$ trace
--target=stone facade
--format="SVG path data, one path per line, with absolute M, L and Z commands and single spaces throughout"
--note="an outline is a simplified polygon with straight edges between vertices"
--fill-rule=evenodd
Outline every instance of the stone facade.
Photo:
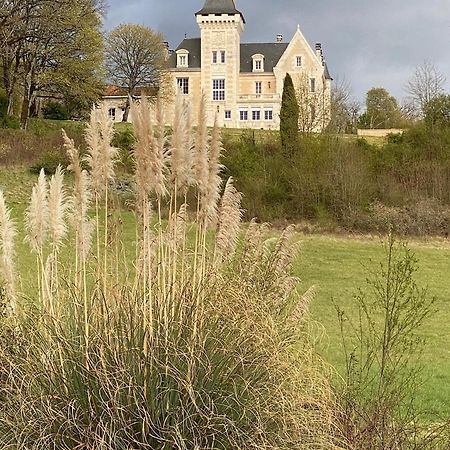
M 217 112 L 220 125 L 224 127 L 278 129 L 284 78 L 286 73 L 290 73 L 296 86 L 302 119 L 299 128 L 309 128 L 304 131 L 320 131 L 328 124 L 330 113 L 331 80 L 322 52 L 321 44 L 316 44 L 316 50 L 312 49 L 298 27 L 289 43 L 284 43 L 280 35 L 274 43 L 241 44 L 241 37 L 245 24 L 244 15 L 236 9 L 234 0 L 206 0 L 204 7 L 195 16 L 201 32 L 200 39 L 185 39 L 176 49 L 169 61 L 173 89 L 185 98 L 196 111 L 200 95 L 204 94 L 207 100 L 208 118 L 208 125 L 212 126 Z
M 315 50 L 312 49 L 298 27 L 291 40 L 285 44 L 280 34 L 274 43 L 241 43 L 241 35 L 245 26 L 244 14 L 237 10 L 234 0 L 206 0 L 202 9 L 195 14 L 200 31 L 200 38 L 184 39 L 168 59 L 169 67 L 165 90 L 174 93 L 164 99 L 169 123 L 173 114 L 176 92 L 190 104 L 193 111 L 197 111 L 201 94 L 205 95 L 207 107 L 207 125 L 212 126 L 217 113 L 220 126 L 234 128 L 279 129 L 279 117 L 284 80 L 286 73 L 290 73 L 296 87 L 300 110 L 300 119 L 299 128 L 303 131 L 320 131 L 329 123 L 330 113 L 331 80 L 322 52 L 321 44 L 316 44 Z M 106 95 L 103 100 L 111 104 L 111 111 L 115 110 L 114 121 L 121 120 L 121 99 Z M 192 121 L 196 124 L 195 114 Z

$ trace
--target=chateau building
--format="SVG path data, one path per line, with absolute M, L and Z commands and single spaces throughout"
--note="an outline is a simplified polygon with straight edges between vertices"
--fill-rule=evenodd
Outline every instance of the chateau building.
M 283 42 L 282 34 L 277 36 L 274 43 L 241 43 L 241 36 L 246 23 L 243 13 L 237 9 L 234 0 L 206 0 L 203 6 L 195 15 L 200 31 L 200 38 L 191 38 L 183 40 L 169 58 L 169 81 L 175 91 L 186 99 L 196 112 L 202 92 L 206 98 L 208 127 L 213 125 L 215 115 L 218 114 L 220 125 L 224 127 L 278 129 L 284 78 L 289 72 L 296 88 L 300 111 L 300 120 L 299 127 L 305 131 L 319 131 L 327 125 L 330 115 L 330 106 L 331 78 L 323 55 L 321 43 L 317 43 L 313 51 L 298 27 L 290 42 Z

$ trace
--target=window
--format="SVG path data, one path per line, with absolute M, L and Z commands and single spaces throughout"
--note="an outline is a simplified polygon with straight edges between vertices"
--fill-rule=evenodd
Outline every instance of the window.
M 185 49 L 180 49 L 176 51 L 177 59 L 177 67 L 188 67 L 189 63 L 189 51 Z
M 221 101 L 225 100 L 225 79 L 213 79 L 213 101 Z
M 116 115 L 116 108 L 109 108 L 108 113 L 109 118 L 113 121 L 115 121 Z
M 224 64 L 225 64 L 226 60 L 225 51 L 221 51 L 220 53 L 221 57 L 221 63 Z
M 240 110 L 240 120 L 243 121 L 247 121 L 248 119 L 248 110 L 244 109 L 242 110 Z
M 310 81 L 310 90 L 312 93 L 316 92 L 316 80 L 315 78 L 311 78 Z
M 264 120 L 269 121 L 273 120 L 273 110 L 271 109 L 266 109 L 264 112 Z
M 301 67 L 302 65 L 302 57 L 300 56 L 296 56 L 296 67 Z
M 231 110 L 225 110 L 225 118 L 226 120 L 230 120 L 231 118 Z
M 252 110 L 252 119 L 253 121 L 257 121 L 261 120 L 261 113 L 259 109 L 257 110 Z
M 252 64 L 253 70 L 253 72 L 263 72 L 264 70 L 264 55 L 260 54 L 254 54 L 256 55 L 252 55 L 252 59 L 253 65 Z
M 213 64 L 217 64 L 217 55 L 218 57 L 217 53 L 218 53 L 217 51 L 213 51 L 212 54 L 212 62 Z
M 189 94 L 189 78 L 177 78 L 178 93 L 185 95 Z
M 262 82 L 258 81 L 257 81 L 255 85 L 256 89 L 256 94 L 261 94 L 262 92 Z

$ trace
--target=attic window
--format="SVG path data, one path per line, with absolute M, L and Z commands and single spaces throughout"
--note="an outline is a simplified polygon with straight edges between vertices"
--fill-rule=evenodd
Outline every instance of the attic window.
M 252 56 L 253 66 L 252 71 L 255 72 L 264 72 L 264 55 L 260 54 L 256 54 Z
M 176 51 L 177 57 L 177 68 L 186 68 L 188 67 L 189 57 L 189 51 L 188 51 L 185 49 L 181 49 Z

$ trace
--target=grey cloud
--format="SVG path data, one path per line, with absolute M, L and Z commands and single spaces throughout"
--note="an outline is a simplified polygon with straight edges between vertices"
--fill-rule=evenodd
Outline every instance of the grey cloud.
M 242 40 L 246 42 L 273 42 L 277 33 L 282 33 L 286 39 L 290 39 L 299 23 L 303 33 L 312 46 L 316 42 L 323 42 L 326 59 L 332 75 L 349 81 L 356 97 L 362 100 L 367 90 L 374 86 L 383 86 L 400 100 L 404 95 L 403 86 L 413 72 L 415 67 L 426 60 L 435 64 L 448 77 L 447 90 L 450 90 L 450 48 L 449 44 L 450 22 L 450 4 L 449 0 L 358 0 L 320 0 L 313 2 L 294 0 L 236 0 L 237 7 L 245 15 L 247 23 Z M 200 34 L 193 14 L 203 6 L 203 0 L 109 0 L 109 10 L 105 25 L 109 29 L 123 22 L 141 23 L 163 32 L 172 47 L 176 47 L 186 34 L 192 38 Z

